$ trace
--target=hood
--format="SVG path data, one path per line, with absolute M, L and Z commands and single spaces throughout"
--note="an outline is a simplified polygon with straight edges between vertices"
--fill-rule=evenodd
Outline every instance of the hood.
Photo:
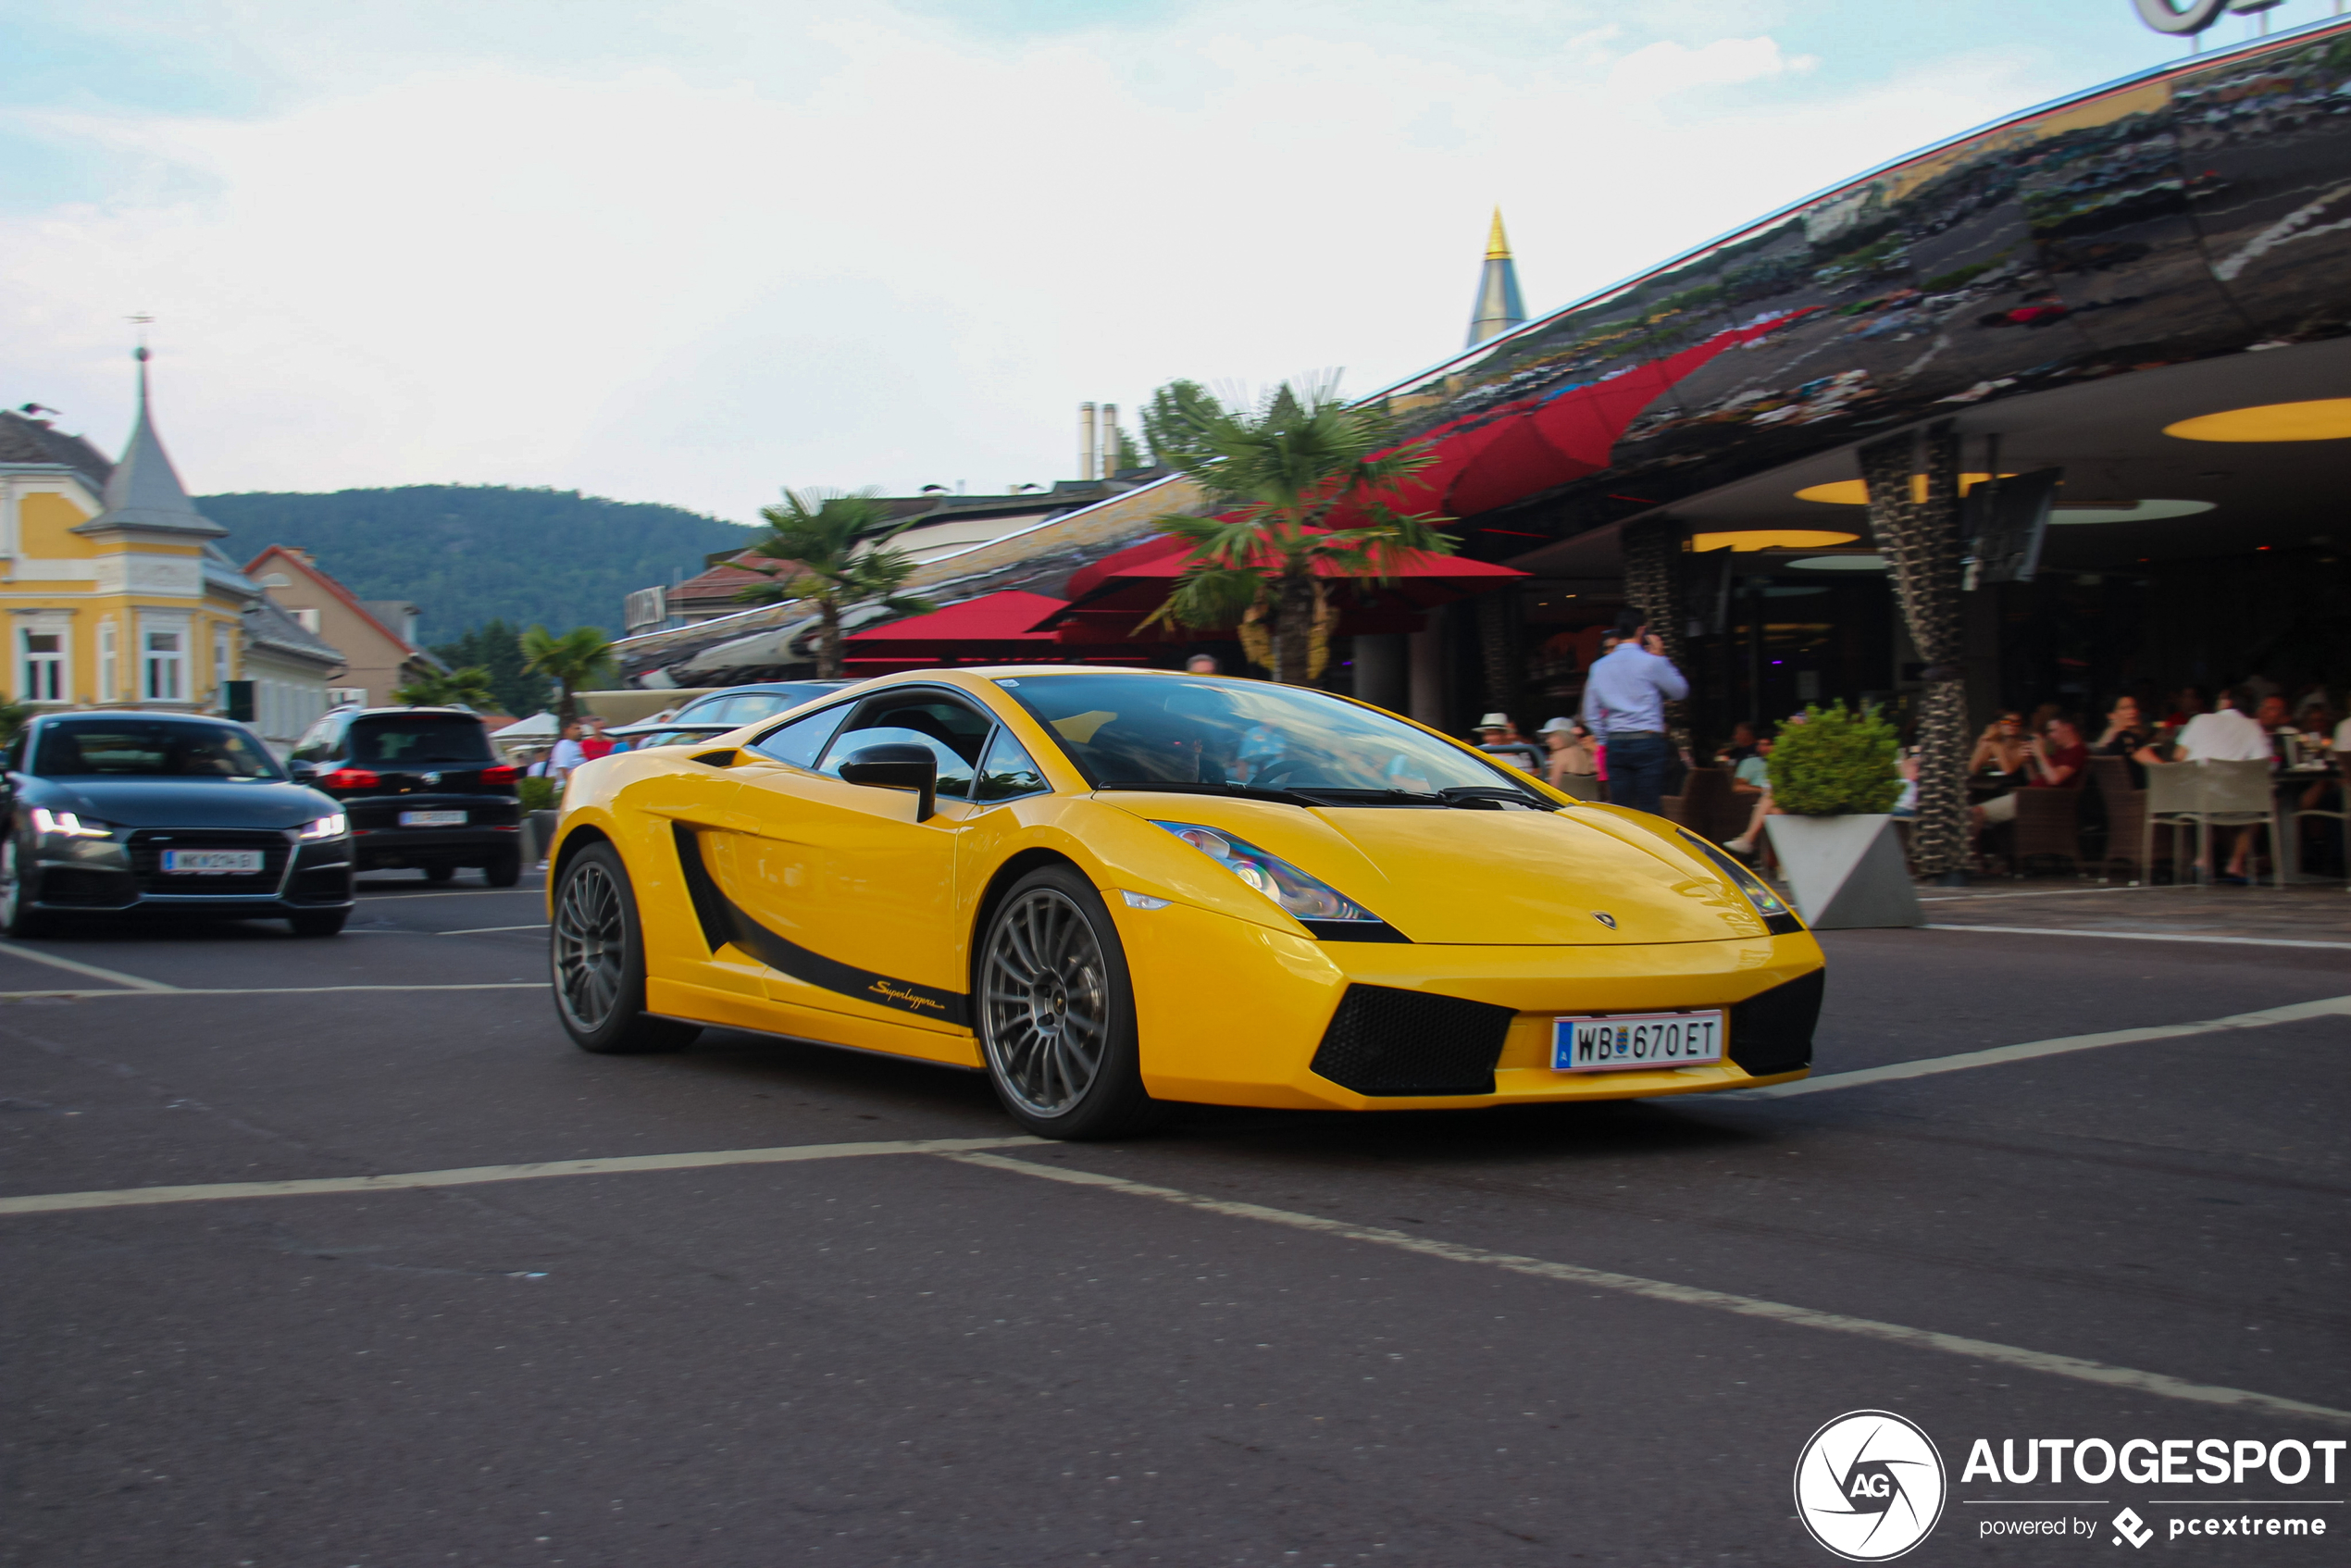
M 1707 862 L 1623 819 L 1604 813 L 1365 808 L 1303 809 L 1261 802 L 1118 791 L 1096 797 L 1150 819 L 1188 821 L 1232 832 L 1329 884 L 1419 943 L 1519 945 L 1619 945 L 1747 939 L 1769 934 L 1754 907 Z
M 333 799 L 302 785 L 281 782 L 160 778 L 84 778 L 35 780 L 24 794 L 28 801 L 126 828 L 289 828 L 342 809 Z

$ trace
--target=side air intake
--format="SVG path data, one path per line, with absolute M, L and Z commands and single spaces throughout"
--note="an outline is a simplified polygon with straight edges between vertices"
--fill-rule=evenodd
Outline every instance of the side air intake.
M 1325 1079 L 1371 1097 L 1486 1095 L 1495 1092 L 1494 1070 L 1514 1014 L 1511 1008 L 1393 988 L 1352 984 L 1344 995 L 1311 1064 Z
M 1732 1061 L 1748 1074 L 1759 1076 L 1794 1071 L 1810 1066 L 1812 1039 L 1824 992 L 1824 970 L 1817 970 L 1735 1004 L 1730 1011 L 1728 1050 Z

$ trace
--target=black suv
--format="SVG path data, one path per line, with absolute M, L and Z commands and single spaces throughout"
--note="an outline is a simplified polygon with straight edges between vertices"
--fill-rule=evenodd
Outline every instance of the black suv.
M 356 869 L 417 868 L 434 881 L 448 881 L 461 866 L 479 868 L 491 887 L 514 887 L 522 873 L 517 768 L 498 761 L 479 716 L 462 708 L 340 709 L 322 717 L 301 738 L 289 761 L 294 778 L 342 801 L 349 815 Z

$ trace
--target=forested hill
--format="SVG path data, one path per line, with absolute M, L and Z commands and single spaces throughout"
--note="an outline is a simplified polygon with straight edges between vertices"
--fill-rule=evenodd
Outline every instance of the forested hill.
M 420 606 L 422 641 L 442 642 L 495 616 L 520 628 L 540 622 L 557 631 L 587 624 L 618 637 L 626 593 L 701 572 L 705 554 L 751 541 L 747 528 L 666 505 L 624 503 L 562 491 L 487 486 L 411 486 L 321 493 L 232 493 L 195 498 L 204 514 L 230 531 L 221 547 L 241 564 L 274 542 L 302 548 L 362 600 L 405 600 Z

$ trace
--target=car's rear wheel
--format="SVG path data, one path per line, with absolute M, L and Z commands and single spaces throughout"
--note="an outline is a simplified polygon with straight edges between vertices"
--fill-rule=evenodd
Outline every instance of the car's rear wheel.
M 287 916 L 289 927 L 296 938 L 324 938 L 338 935 L 344 927 L 350 912 L 346 909 L 302 912 Z
M 978 973 L 978 1031 L 990 1079 L 1007 1112 L 1033 1135 L 1064 1139 L 1110 1139 L 1146 1131 L 1164 1108 L 1146 1093 L 1140 1074 L 1131 989 L 1124 953 L 1107 908 L 1089 884 L 1069 868 L 1055 866 L 1033 871 L 1012 889 L 990 919 Z
M 54 919 L 31 907 L 37 891 L 26 879 L 26 858 L 22 855 L 19 836 L 10 831 L 0 842 L 0 930 L 14 938 L 36 938 L 54 929 Z
M 699 1034 L 699 1027 L 648 1015 L 641 927 L 628 873 L 617 852 L 609 844 L 596 843 L 582 850 L 566 864 L 557 888 L 551 933 L 551 961 L 557 1012 L 565 1029 L 581 1049 L 596 1053 L 636 1053 L 680 1049 Z
M 492 888 L 510 888 L 518 884 L 522 875 L 522 859 L 519 850 L 505 852 L 482 867 L 485 883 Z

